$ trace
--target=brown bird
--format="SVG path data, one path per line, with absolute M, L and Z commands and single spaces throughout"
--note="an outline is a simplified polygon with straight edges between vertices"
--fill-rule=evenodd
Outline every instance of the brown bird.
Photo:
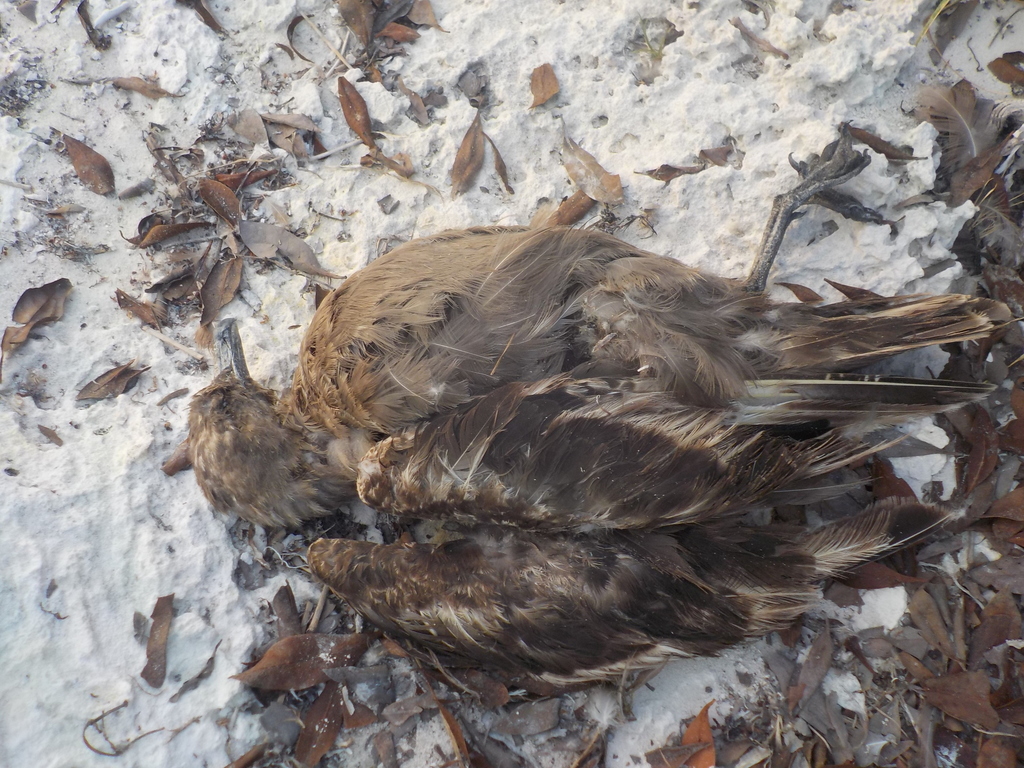
M 905 350 L 986 337 L 1010 315 L 999 302 L 963 296 L 864 297 L 822 306 L 773 302 L 759 290 L 794 208 L 864 167 L 846 134 L 790 195 L 780 196 L 749 283 L 714 277 L 590 230 L 473 229 L 410 242 L 353 275 L 320 305 L 304 341 L 292 388 L 280 401 L 249 378 L 233 323 L 223 328 L 219 339 L 228 356 L 215 382 L 193 398 L 189 435 L 197 479 L 214 507 L 266 525 L 292 525 L 331 512 L 358 491 L 381 510 L 460 523 L 457 540 L 441 546 L 318 541 L 310 550 L 310 566 L 342 597 L 383 628 L 422 641 L 437 651 L 554 681 L 598 679 L 680 654 L 709 652 L 788 621 L 814 600 L 816 580 L 924 534 L 944 513 L 919 504 L 877 506 L 852 519 L 808 534 L 737 525 L 737 516 L 886 443 L 870 433 L 919 413 L 933 413 L 985 395 L 986 386 L 864 377 L 844 373 Z
M 540 533 L 516 528 L 481 525 L 465 531 L 460 539 L 439 545 L 397 543 L 385 545 L 339 539 L 314 541 L 309 551 L 310 568 L 354 609 L 386 632 L 411 639 L 440 655 L 445 663 L 471 663 L 560 685 L 620 678 L 627 672 L 653 667 L 673 657 L 712 654 L 732 644 L 788 625 L 818 598 L 817 582 L 864 560 L 915 540 L 943 520 L 944 512 L 910 501 L 878 503 L 859 515 L 800 536 L 773 528 L 691 525 L 670 534 L 646 531 L 604 531 L 592 533 Z

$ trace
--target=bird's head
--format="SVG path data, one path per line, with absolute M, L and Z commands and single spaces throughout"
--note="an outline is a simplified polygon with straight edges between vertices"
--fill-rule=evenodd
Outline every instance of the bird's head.
M 327 453 L 301 427 L 282 419 L 275 394 L 254 381 L 249 373 L 235 320 L 227 320 L 221 324 L 215 335 L 220 371 L 211 384 L 196 394 L 192 399 L 189 418 L 189 440 L 192 462 L 198 484 L 214 508 L 222 512 L 233 512 L 247 520 L 266 526 L 297 527 L 303 520 L 333 514 L 341 504 L 355 496 L 354 482 L 329 461 Z

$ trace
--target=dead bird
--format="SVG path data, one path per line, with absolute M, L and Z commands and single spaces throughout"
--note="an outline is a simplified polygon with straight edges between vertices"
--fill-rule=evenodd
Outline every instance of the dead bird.
M 918 539 L 943 521 L 945 513 L 933 507 L 906 500 L 879 502 L 858 515 L 805 534 L 788 533 L 776 527 L 758 528 L 698 524 L 670 533 L 646 531 L 544 532 L 487 525 L 473 526 L 458 539 L 441 545 L 402 543 L 384 545 L 339 539 L 315 541 L 309 549 L 310 569 L 355 610 L 388 633 L 410 639 L 441 656 L 445 663 L 470 663 L 559 685 L 618 679 L 629 672 L 654 667 L 674 657 L 711 654 L 735 643 L 788 625 L 818 598 L 817 581 Z
M 746 283 L 709 275 L 592 230 L 484 228 L 447 233 L 402 245 L 352 276 L 321 303 L 303 341 L 291 390 L 278 402 L 248 378 L 234 377 L 229 362 L 213 385 L 194 396 L 189 425 L 192 458 L 200 486 L 214 507 L 265 524 L 288 525 L 327 513 L 354 496 L 360 461 L 375 442 L 438 416 L 507 385 L 562 376 L 626 380 L 633 392 L 665 395 L 690 406 L 721 409 L 780 378 L 816 380 L 922 346 L 984 338 L 1010 317 L 1002 303 L 966 296 L 859 297 L 823 306 L 773 302 L 759 289 L 793 211 L 825 189 L 856 174 L 866 162 L 846 132 L 792 192 L 778 197 L 751 279 Z

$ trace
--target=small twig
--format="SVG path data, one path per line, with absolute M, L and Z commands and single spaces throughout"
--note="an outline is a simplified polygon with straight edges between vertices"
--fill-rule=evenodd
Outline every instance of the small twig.
M 188 394 L 190 389 L 186 388 L 183 388 L 174 391 L 168 394 L 159 400 L 156 405 L 161 407 L 170 401 Z
M 318 154 L 310 156 L 309 160 L 321 160 L 332 156 L 343 151 L 362 144 L 362 140 L 355 140 Z
M 141 330 L 158 339 L 164 343 L 180 351 L 201 362 L 206 362 L 205 356 L 183 345 L 160 332 L 148 326 L 141 326 Z
M 313 631 L 318 625 L 325 606 L 329 591 L 329 587 L 325 585 L 322 590 L 315 609 L 309 623 L 306 628 L 306 632 Z
M 27 192 L 34 192 L 33 187 L 29 185 L 14 181 L 11 181 L 0 178 L 0 185 L 8 186 L 20 189 Z

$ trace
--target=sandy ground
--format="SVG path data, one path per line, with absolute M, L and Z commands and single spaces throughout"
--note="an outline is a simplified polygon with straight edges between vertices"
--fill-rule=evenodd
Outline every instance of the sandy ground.
M 850 223 L 827 211 L 811 210 L 791 231 L 774 276 L 838 298 L 824 278 L 887 293 L 956 289 L 961 269 L 947 249 L 973 208 L 934 203 L 898 211 L 895 205 L 932 187 L 937 163 L 934 129 L 907 114 L 921 83 L 957 78 L 936 68 L 913 42 L 932 4 L 778 0 L 769 20 L 738 0 L 585 2 L 434 0 L 441 30 L 427 27 L 381 68 L 421 95 L 441 89 L 447 99 L 423 126 L 409 117 L 409 98 L 373 82 L 356 82 L 389 154 L 406 153 L 416 171 L 412 181 L 358 166 L 363 149 L 352 145 L 324 159 L 302 162 L 280 148 L 253 146 L 228 128 L 228 118 L 242 110 L 306 115 L 328 150 L 354 143 L 337 99 L 337 78 L 359 79 L 333 53 L 358 47 L 327 0 L 209 3 L 227 33 L 217 34 L 187 5 L 170 1 L 90 3 L 89 12 L 111 44 L 102 52 L 89 42 L 72 4 L 54 12 L 40 3 L 34 23 L 7 0 L 0 9 L 0 307 L 9 312 L 25 289 L 66 277 L 73 285 L 63 316 L 5 357 L 0 395 L 0 525 L 6 549 L 0 571 L 0 763 L 9 766 L 223 766 L 263 738 L 250 691 L 231 678 L 271 636 L 267 602 L 286 578 L 281 569 L 247 584 L 236 563 L 254 563 L 253 550 L 229 533 L 234 522 L 212 514 L 188 471 L 167 478 L 159 467 L 186 433 L 187 398 L 163 399 L 179 389 L 197 392 L 214 371 L 147 333 L 112 300 L 116 288 L 135 296 L 172 269 L 170 248 L 138 249 L 126 241 L 144 215 L 174 206 L 178 191 L 156 168 L 144 135 L 158 126 L 159 140 L 194 179 L 231 158 L 272 156 L 281 172 L 275 184 L 250 187 L 242 197 L 245 219 L 278 223 L 306 240 L 326 270 L 348 275 L 393 242 L 469 225 L 522 224 L 575 190 L 560 161 L 563 130 L 623 181 L 625 201 L 605 213 L 621 238 L 723 275 L 745 275 L 773 197 L 796 180 L 786 158 L 819 152 L 846 120 L 911 149 L 919 160 L 893 165 L 880 156 L 846 188 L 900 223 L 897 228 Z M 631 765 L 714 697 L 713 721 L 737 710 L 766 674 L 758 654 L 740 648 L 721 659 L 673 664 L 636 700 L 636 720 L 615 730 L 606 764 Z M 221 314 L 238 318 L 254 375 L 272 387 L 287 385 L 303 329 L 313 313 L 313 292 L 305 275 L 249 261 L 238 296 Z M 452 200 L 449 174 L 460 142 L 477 111 L 457 84 L 468 69 L 487 78 L 483 126 L 503 156 L 515 194 L 504 192 L 489 160 L 467 193 Z M 148 617 L 159 595 L 176 595 L 166 683 L 155 691 L 140 679 L 146 652 L 132 625 L 135 613 Z M 118 191 L 152 178 L 154 191 L 128 200 L 93 193 L 78 179 L 57 132 L 85 142 L 109 160 Z M 133 360 L 147 369 L 125 395 L 92 402 L 75 400 L 83 386 L 107 370 Z M 89 752 L 81 738 L 89 720 L 124 702 L 104 725 L 115 744 L 158 728 L 115 760 Z M 727 164 L 665 183 L 637 173 L 663 164 L 694 165 L 701 150 L 733 145 Z M 550 62 L 561 86 L 557 97 L 531 111 L 530 72 Z M 177 311 L 162 332 L 196 352 L 197 309 Z M 113 77 L 149 77 L 177 98 L 152 99 L 110 84 Z M 877 623 L 894 622 L 906 603 L 903 591 L 876 599 Z M 949 461 L 900 467 L 916 485 L 950 471 Z M 292 40 L 312 64 L 283 51 L 289 22 L 301 12 L 314 22 L 323 40 L 303 21 Z M 438 762 L 428 745 L 444 733 L 424 728 L 409 764 Z M 683 35 L 663 48 L 642 35 L 670 21 Z M 755 48 L 729 20 L 735 18 L 789 58 Z M 215 655 L 214 671 L 194 691 L 170 698 Z M 299 602 L 316 599 L 318 589 L 292 573 Z M 212 236 L 207 229 L 184 239 L 200 251 Z M 923 355 L 911 363 L 921 369 L 937 360 Z M 59 446 L 40 427 L 56 431 Z

